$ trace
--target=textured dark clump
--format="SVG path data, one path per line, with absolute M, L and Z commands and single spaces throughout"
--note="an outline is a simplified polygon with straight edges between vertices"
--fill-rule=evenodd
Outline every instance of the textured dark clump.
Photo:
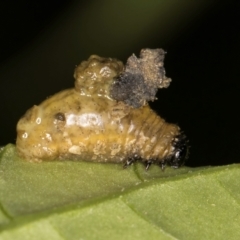
M 128 58 L 124 71 L 117 77 L 110 90 L 110 96 L 114 99 L 118 101 L 122 101 L 133 107 L 137 108 L 143 106 L 146 102 L 150 101 L 154 101 L 158 88 L 167 88 L 172 80 L 165 76 L 165 70 L 163 66 L 164 57 L 165 53 L 163 49 L 144 49 L 140 51 L 140 56 L 138 59 L 134 54 Z

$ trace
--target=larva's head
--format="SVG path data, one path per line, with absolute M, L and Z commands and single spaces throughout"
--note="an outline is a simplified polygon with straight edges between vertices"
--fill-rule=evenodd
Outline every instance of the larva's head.
M 173 143 L 174 149 L 173 153 L 170 158 L 169 160 L 168 158 L 168 162 L 173 168 L 177 168 L 180 167 L 184 164 L 188 157 L 189 152 L 189 148 L 188 141 L 186 137 L 182 132 L 181 134 L 174 138 Z

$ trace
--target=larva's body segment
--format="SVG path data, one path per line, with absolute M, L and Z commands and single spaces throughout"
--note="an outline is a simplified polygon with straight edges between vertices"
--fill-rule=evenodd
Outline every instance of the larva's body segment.
M 124 70 L 122 63 L 114 59 L 110 59 L 102 58 L 94 55 L 77 67 L 74 75 L 76 79 L 75 88 L 62 91 L 45 100 L 38 106 L 33 106 L 19 121 L 17 127 L 18 132 L 16 145 L 19 155 L 30 161 L 36 161 L 62 159 L 85 160 L 85 161 L 122 163 L 126 166 L 139 159 L 146 163 L 147 168 L 153 163 L 157 163 L 164 167 L 166 162 L 175 167 L 181 166 L 187 153 L 187 146 L 185 136 L 181 133 L 180 128 L 176 125 L 167 123 L 150 108 L 146 101 L 150 95 L 144 90 L 146 86 L 152 94 L 157 90 L 151 90 L 150 85 L 153 85 L 151 77 L 151 73 L 144 81 L 144 85 L 140 86 L 145 93 L 143 99 L 140 99 L 141 95 L 134 90 L 137 95 L 137 101 L 125 94 L 125 100 L 122 101 L 113 99 L 114 90 L 118 84 L 117 80 L 120 75 L 120 81 L 121 89 L 124 89 L 127 75 L 121 74 Z M 160 75 L 163 80 L 159 79 L 157 84 L 163 84 L 162 86 L 169 84 L 169 80 L 164 76 L 165 72 L 162 64 L 160 64 L 163 72 Z M 124 76 L 124 84 L 121 83 L 121 76 Z M 135 76 L 131 72 L 131 82 Z M 147 82 L 151 79 L 150 84 Z M 153 94 L 150 98 L 154 98 Z

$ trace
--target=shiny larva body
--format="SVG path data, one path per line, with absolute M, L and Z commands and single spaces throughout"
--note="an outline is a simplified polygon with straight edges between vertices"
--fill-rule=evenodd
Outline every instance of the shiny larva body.
M 152 159 L 164 158 L 172 153 L 174 149 L 171 143 L 174 137 L 180 133 L 179 127 L 175 125 L 167 123 L 154 112 L 147 105 L 136 109 L 128 106 L 121 102 L 112 101 L 103 97 L 96 98 L 79 95 L 74 89 L 69 89 L 61 92 L 44 101 L 41 105 L 33 107 L 18 123 L 18 137 L 17 142 L 19 151 L 32 160 L 41 160 L 46 159 L 51 160 L 59 158 L 81 159 L 98 162 L 125 162 L 131 157 L 138 156 L 145 161 Z
M 31 107 L 19 121 L 17 125 L 17 149 L 20 156 L 30 161 L 37 161 L 61 159 L 67 159 L 91 161 L 96 162 L 105 162 L 122 163 L 126 166 L 131 164 L 136 160 L 140 160 L 146 163 L 146 169 L 153 163 L 160 164 L 163 168 L 167 162 L 174 167 L 179 167 L 183 163 L 187 150 L 187 146 L 185 136 L 181 133 L 180 129 L 177 125 L 168 123 L 154 112 L 144 100 L 142 106 L 138 107 L 134 107 L 122 101 L 116 100 L 112 98 L 110 93 L 112 85 L 123 70 L 122 63 L 114 59 L 106 59 L 93 55 L 86 61 L 81 63 L 75 70 L 75 88 L 62 91 L 45 100 L 40 105 Z

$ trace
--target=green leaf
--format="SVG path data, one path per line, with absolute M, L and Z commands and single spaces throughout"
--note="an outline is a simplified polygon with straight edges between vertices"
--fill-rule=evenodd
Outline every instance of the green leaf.
M 32 163 L 27 162 L 17 157 L 14 145 L 9 145 L 0 150 L 0 239 L 62 239 L 181 239 L 240 239 L 240 193 L 239 189 L 240 165 L 235 165 L 219 167 L 190 169 L 185 167 L 177 170 L 169 168 L 163 171 L 157 166 L 151 166 L 148 172 L 144 171 L 144 166 L 140 163 L 135 164 L 127 169 L 123 169 L 120 164 L 102 164 L 85 162 L 63 161 Z

